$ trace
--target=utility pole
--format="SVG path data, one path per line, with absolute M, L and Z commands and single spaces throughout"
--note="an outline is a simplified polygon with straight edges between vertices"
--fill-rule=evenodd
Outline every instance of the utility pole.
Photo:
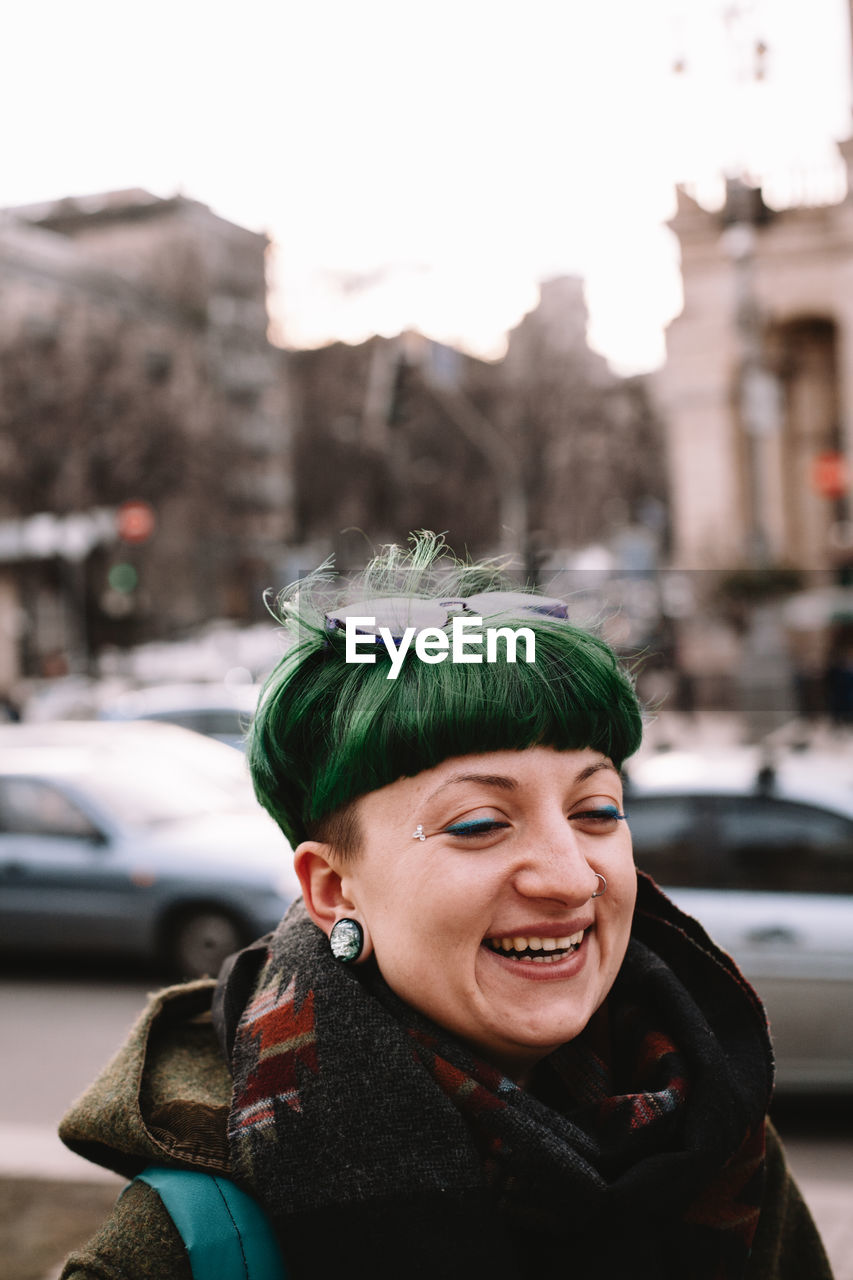
M 450 391 L 425 378 L 426 384 L 432 396 L 469 442 L 480 454 L 493 473 L 499 502 L 499 518 L 502 552 L 521 556 L 523 563 L 528 559 L 528 505 L 520 461 L 511 444 L 464 393 L 459 390 Z
M 363 418 L 365 434 L 369 431 L 374 442 L 386 446 L 388 424 L 393 412 L 395 372 L 401 362 L 417 370 L 421 385 L 480 456 L 492 474 L 499 503 L 500 552 L 519 560 L 523 568 L 530 570 L 528 501 L 521 462 L 516 449 L 505 435 L 478 407 L 455 380 L 438 377 L 430 367 L 428 340 L 410 331 L 377 349 L 374 364 L 371 368 Z

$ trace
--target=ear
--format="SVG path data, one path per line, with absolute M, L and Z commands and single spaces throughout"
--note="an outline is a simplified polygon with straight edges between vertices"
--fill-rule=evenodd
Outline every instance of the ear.
M 328 937 L 337 921 L 344 918 L 356 919 L 361 926 L 364 943 L 359 959 L 363 961 L 372 953 L 372 945 L 366 923 L 345 888 L 343 879 L 330 845 L 314 841 L 305 841 L 298 846 L 294 855 L 294 866 L 302 888 L 306 909 L 311 919 Z
M 294 854 L 294 867 L 301 885 L 306 908 L 311 919 L 328 935 L 336 920 L 346 915 L 353 905 L 344 896 L 341 875 L 336 868 L 334 856 L 330 845 L 315 841 L 305 841 L 298 846 Z

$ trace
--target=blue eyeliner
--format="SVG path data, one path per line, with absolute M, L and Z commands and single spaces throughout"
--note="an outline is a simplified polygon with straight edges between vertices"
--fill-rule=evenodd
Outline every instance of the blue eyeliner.
M 495 830 L 508 828 L 509 823 L 496 819 L 474 819 L 455 823 L 443 829 L 445 834 L 462 837 L 490 833 Z M 603 822 L 607 821 L 624 820 L 626 815 L 613 806 L 599 808 L 582 811 L 569 815 L 569 820 L 576 819 L 597 820 Z
M 615 806 L 608 806 L 587 810 L 582 810 L 569 815 L 570 818 L 588 817 L 593 817 L 603 819 L 624 820 L 626 815 L 618 810 Z
M 481 819 L 479 820 L 461 821 L 444 829 L 446 834 L 459 835 L 467 835 L 480 833 L 500 827 L 504 827 L 509 824 L 490 819 Z

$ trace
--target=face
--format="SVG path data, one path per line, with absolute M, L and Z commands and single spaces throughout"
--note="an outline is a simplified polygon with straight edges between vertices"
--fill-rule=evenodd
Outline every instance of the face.
M 636 890 L 630 835 L 622 815 L 622 781 L 612 764 L 596 750 L 565 751 L 536 747 L 457 758 L 368 794 L 356 803 L 362 844 L 352 862 L 340 868 L 342 887 L 366 925 L 383 978 L 402 999 L 464 1040 L 515 1079 L 522 1080 L 537 1061 L 581 1032 L 603 1003 L 621 965 L 629 937 Z M 600 885 L 596 872 L 607 878 L 606 892 L 593 898 Z M 413 838 L 419 827 L 426 839 Z

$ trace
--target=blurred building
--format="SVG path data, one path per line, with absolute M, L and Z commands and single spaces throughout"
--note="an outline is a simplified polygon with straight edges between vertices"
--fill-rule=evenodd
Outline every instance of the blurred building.
M 493 546 L 499 523 L 499 503 L 489 453 L 494 427 L 491 418 L 494 381 L 492 366 L 410 331 L 392 338 L 376 336 L 356 346 L 338 342 L 318 349 L 292 352 L 291 363 L 295 403 L 295 507 L 296 539 L 308 560 L 333 552 L 342 567 L 363 563 L 371 547 L 390 541 L 404 542 L 412 530 L 425 527 L 446 532 L 449 545 L 480 550 Z
M 807 190 L 793 207 L 771 209 L 757 188 L 730 180 L 723 210 L 708 212 L 680 189 L 673 227 L 681 248 L 685 308 L 667 331 L 668 362 L 656 379 L 659 400 L 666 424 L 675 563 L 686 567 L 718 569 L 777 566 L 828 571 L 839 567 L 853 552 L 848 506 L 853 440 L 853 187 L 848 180 L 848 195 L 834 203 L 813 203 Z M 853 140 L 840 144 L 848 170 L 853 161 Z
M 263 589 L 278 582 L 283 547 L 292 535 L 290 410 L 285 355 L 267 341 L 265 237 L 228 222 L 195 201 L 130 190 L 7 210 L 0 216 L 0 478 L 0 645 L 5 676 L 17 665 L 34 674 L 55 659 L 75 661 L 103 645 L 171 634 L 213 617 L 248 619 L 261 615 Z M 138 524 L 123 539 L 108 519 L 130 502 L 148 516 L 148 532 Z
M 541 557 L 562 568 L 582 549 L 593 546 L 611 549 L 616 562 L 637 558 L 642 544 L 643 568 L 653 568 L 665 539 L 667 494 L 663 453 L 663 434 L 644 378 L 623 378 L 614 373 L 604 357 L 590 348 L 587 339 L 588 315 L 583 279 L 565 275 L 541 283 L 539 302 L 508 335 L 507 355 L 497 368 L 500 389 L 496 417 L 506 437 L 513 443 L 524 488 L 528 540 Z
M 295 457 L 297 540 L 323 551 L 334 550 L 343 564 L 362 561 L 368 544 L 405 539 L 410 530 L 425 527 L 445 531 L 450 545 L 480 554 L 509 552 L 532 573 L 545 561 L 560 566 L 571 553 L 633 529 L 635 546 L 649 533 L 647 518 L 656 526 L 650 540 L 659 539 L 665 500 L 661 435 L 642 379 L 620 379 L 586 342 L 587 313 L 582 280 L 567 276 L 543 283 L 537 305 L 508 336 L 507 355 L 497 363 L 479 360 L 412 332 L 389 339 L 376 337 L 354 347 L 340 343 L 291 355 L 297 414 Z

